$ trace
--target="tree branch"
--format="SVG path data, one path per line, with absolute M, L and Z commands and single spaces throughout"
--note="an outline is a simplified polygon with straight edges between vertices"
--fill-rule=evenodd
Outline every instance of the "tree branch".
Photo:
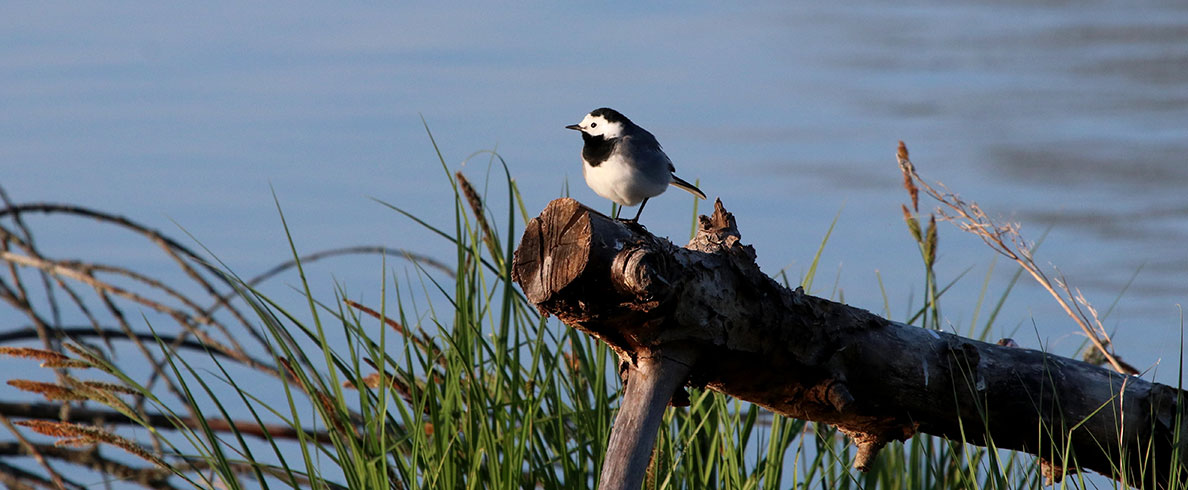
M 865 470 L 883 445 L 922 432 L 955 440 L 1038 454 L 1053 465 L 1088 468 L 1113 477 L 1142 478 L 1127 484 L 1161 489 L 1170 481 L 1186 481 L 1180 427 L 1182 391 L 1037 350 L 999 346 L 886 320 L 867 311 L 784 288 L 757 268 L 754 248 L 742 244 L 734 219 L 718 201 L 712 217 L 701 216 L 700 229 L 688 246 L 680 248 L 643 230 L 610 219 L 570 199 L 557 199 L 529 223 L 516 253 L 513 276 L 537 308 L 606 343 L 623 359 L 635 360 L 674 345 L 686 345 L 697 353 L 688 382 L 746 400 L 788 416 L 836 425 L 860 447 L 855 466 Z

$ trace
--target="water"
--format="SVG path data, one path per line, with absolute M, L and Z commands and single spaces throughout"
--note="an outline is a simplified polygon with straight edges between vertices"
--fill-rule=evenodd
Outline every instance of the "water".
M 881 271 L 892 305 L 903 305 L 920 282 L 913 248 L 899 220 L 899 178 L 892 158 L 896 140 L 906 140 L 922 173 L 1005 218 L 1019 220 L 1032 239 L 1051 228 L 1039 261 L 1055 264 L 1098 305 L 1110 305 L 1139 271 L 1107 323 L 1119 329 L 1119 348 L 1146 367 L 1168 354 L 1161 349 L 1177 336 L 1178 309 L 1186 295 L 1188 213 L 1186 152 L 1188 145 L 1188 7 L 1178 4 L 963 3 L 890 5 L 873 3 L 847 6 L 774 4 L 724 8 L 703 4 L 677 13 L 658 7 L 561 7 L 545 4 L 517 9 L 380 7 L 345 9 L 308 4 L 286 9 L 221 5 L 194 10 L 165 6 L 5 6 L 0 54 L 0 178 L 17 200 L 73 202 L 125 214 L 171 231 L 181 225 L 238 268 L 260 269 L 285 254 L 270 193 L 273 188 L 306 249 L 371 241 L 432 252 L 428 238 L 366 199 L 375 196 L 441 222 L 449 216 L 440 169 L 420 121 L 424 116 L 453 168 L 474 150 L 497 148 L 508 161 L 534 211 L 569 187 L 576 198 L 605 207 L 580 181 L 577 136 L 561 129 L 597 106 L 615 106 L 658 135 L 684 177 L 696 179 L 740 218 L 746 240 L 756 245 L 765 268 L 801 274 L 834 214 L 842 213 L 824 260 L 851 303 L 881 310 L 874 271 Z M 1003 327 L 1033 323 L 1019 336 L 1052 339 L 1073 331 L 1048 298 L 1028 285 L 1008 302 Z M 953 277 L 969 266 L 983 272 L 992 255 L 949 227 L 942 230 L 942 277 Z M 654 201 L 646 218 L 655 232 L 683 237 L 689 200 L 673 195 Z M 955 329 L 972 317 L 972 307 L 954 297 L 951 318 Z M 46 223 L 55 240 L 78 240 L 58 223 Z M 956 296 L 971 297 L 981 280 L 964 279 Z M 485 163 L 463 168 L 481 180 Z M 999 263 L 999 279 L 1011 268 Z
M 284 6 L 7 4 L 0 9 L 0 182 L 17 201 L 69 202 L 123 214 L 179 236 L 190 233 L 241 273 L 249 276 L 289 257 L 272 194 L 276 194 L 301 251 L 356 244 L 384 244 L 432 255 L 444 244 L 373 201 L 380 198 L 444 226 L 453 215 L 442 172 L 421 121 L 423 116 L 451 167 L 481 181 L 488 170 L 484 155 L 461 165 L 473 151 L 497 148 L 525 193 L 526 207 L 535 213 L 567 186 L 574 197 L 605 210 L 610 206 L 581 184 L 578 136 L 562 128 L 598 106 L 617 108 L 657 135 L 682 174 L 737 215 L 745 242 L 754 244 L 765 271 L 802 275 L 835 215 L 841 215 L 824 254 L 815 292 L 881 313 L 884 303 L 876 272 L 886 288 L 891 318 L 903 319 L 923 284 L 917 252 L 903 225 L 898 206 L 906 201 L 893 155 L 897 140 L 905 140 L 920 171 L 1002 218 L 1019 220 L 1032 240 L 1048 232 L 1037 259 L 1058 269 L 1104 312 L 1118 300 L 1106 320 L 1124 357 L 1143 370 L 1162 363 L 1160 379 L 1176 371 L 1181 305 L 1188 296 L 1188 192 L 1188 3 L 969 2 L 768 4 L 722 7 L 707 3 L 674 9 L 630 4 L 565 6 L 543 3 L 516 8 L 292 5 Z M 1041 289 L 1023 282 L 1005 304 L 993 334 L 1066 354 L 1082 342 L 1075 327 Z M 940 278 L 947 283 L 969 268 L 942 303 L 951 328 L 964 332 L 975 319 L 974 304 L 994 255 L 977 240 L 945 225 L 941 229 Z M 53 251 L 150 268 L 169 262 L 143 253 L 145 246 L 63 218 L 35 219 L 42 245 Z M 690 199 L 680 192 L 652 200 L 643 219 L 652 231 L 682 241 L 688 232 Z M 367 297 L 380 281 L 379 259 L 360 259 L 315 267 L 315 282 L 338 280 Z M 992 295 L 1004 290 L 1013 267 L 998 259 L 988 287 Z

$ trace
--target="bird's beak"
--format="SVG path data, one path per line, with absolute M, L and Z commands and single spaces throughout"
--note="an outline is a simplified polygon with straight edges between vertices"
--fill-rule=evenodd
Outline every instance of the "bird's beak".
M 582 129 L 580 125 L 576 124 L 572 124 L 565 127 L 566 129 L 579 130 L 579 131 Z

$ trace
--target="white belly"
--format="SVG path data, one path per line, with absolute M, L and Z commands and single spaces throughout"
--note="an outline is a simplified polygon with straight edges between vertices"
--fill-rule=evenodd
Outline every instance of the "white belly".
M 648 198 L 656 196 L 662 193 L 667 189 L 670 179 L 658 180 L 653 176 L 649 177 L 624 164 L 620 156 L 616 155 L 596 167 L 583 163 L 583 175 L 588 186 L 600 196 L 624 206 L 633 206 Z M 668 177 L 668 172 L 663 172 L 663 176 Z

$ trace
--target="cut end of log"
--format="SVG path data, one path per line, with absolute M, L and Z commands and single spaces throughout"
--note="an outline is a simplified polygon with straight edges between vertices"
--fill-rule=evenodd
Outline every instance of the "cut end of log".
M 512 279 L 520 284 L 528 299 L 539 306 L 571 284 L 586 271 L 589 263 L 603 264 L 602 257 L 592 257 L 591 254 L 614 252 L 631 239 L 637 233 L 622 223 L 585 206 L 572 198 L 559 198 L 550 202 L 538 217 L 528 221 L 513 260 Z
M 538 217 L 531 219 L 526 225 L 520 246 L 516 251 L 513 261 L 513 280 L 520 283 L 528 299 L 534 303 L 540 303 L 550 297 L 570 282 L 584 270 L 585 263 L 581 261 L 588 255 L 577 249 L 583 245 L 582 237 L 588 237 L 590 233 L 589 218 L 582 212 L 585 207 L 575 200 L 568 198 L 552 200 Z M 568 261 L 558 261 L 554 257 L 580 259 Z M 558 252 L 549 252 L 554 248 L 565 249 Z

